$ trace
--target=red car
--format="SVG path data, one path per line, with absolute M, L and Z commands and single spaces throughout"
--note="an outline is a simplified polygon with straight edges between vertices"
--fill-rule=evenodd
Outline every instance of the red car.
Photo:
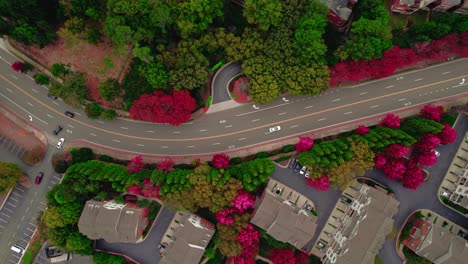
M 35 179 L 35 185 L 39 185 L 40 184 L 42 179 L 44 175 L 44 174 L 43 172 L 39 172 Z

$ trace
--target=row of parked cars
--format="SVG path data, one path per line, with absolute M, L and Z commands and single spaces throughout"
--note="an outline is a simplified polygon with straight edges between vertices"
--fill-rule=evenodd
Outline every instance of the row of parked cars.
M 310 172 L 307 168 L 306 166 L 302 166 L 297 160 L 294 156 L 290 161 L 290 162 L 288 167 L 295 173 L 299 173 L 300 175 L 304 175 L 305 178 L 309 178 L 310 176 Z

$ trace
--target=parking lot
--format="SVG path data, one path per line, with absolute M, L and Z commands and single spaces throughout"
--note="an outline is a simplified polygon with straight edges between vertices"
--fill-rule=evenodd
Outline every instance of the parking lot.
M 0 134 L 0 148 L 2 148 L 12 153 L 18 157 L 20 159 L 26 154 L 27 150 L 21 146 L 17 144 L 12 140 Z
M 295 157 L 291 158 L 289 165 L 288 166 L 288 167 L 293 173 L 301 175 L 305 177 L 305 178 L 309 178 L 310 177 L 310 173 L 306 166 L 302 166 L 297 160 Z

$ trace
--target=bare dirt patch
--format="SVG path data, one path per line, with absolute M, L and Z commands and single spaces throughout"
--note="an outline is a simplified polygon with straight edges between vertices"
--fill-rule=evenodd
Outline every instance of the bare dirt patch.
M 10 40 L 12 45 L 44 66 L 50 69 L 54 63 L 69 63 L 73 71 L 85 72 L 87 81 L 86 86 L 89 98 L 98 102 L 104 106 L 116 106 L 117 102 L 110 103 L 101 98 L 98 89 L 99 83 L 108 78 L 114 78 L 121 82 L 129 68 L 132 57 L 130 52 L 121 53 L 112 45 L 110 41 L 103 37 L 102 42 L 96 45 L 91 44 L 77 36 L 73 36 L 62 30 L 58 31 L 59 38 L 55 42 L 48 45 L 41 49 L 36 46 L 27 46 L 17 42 Z

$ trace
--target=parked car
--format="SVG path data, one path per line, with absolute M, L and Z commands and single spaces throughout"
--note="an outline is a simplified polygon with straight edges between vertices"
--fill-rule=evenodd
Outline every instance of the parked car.
M 12 245 L 11 250 L 22 255 L 24 253 L 25 249 L 23 246 L 17 244 L 13 244 L 15 245 Z
M 64 142 L 64 138 L 60 138 L 57 144 L 57 148 L 59 149 L 63 146 Z
M 435 153 L 438 158 L 440 156 L 440 152 L 439 152 L 436 150 L 434 150 Z
M 291 159 L 288 166 L 290 169 L 294 168 L 295 165 L 297 161 L 296 158 L 291 158 Z
M 44 173 L 42 172 L 40 172 L 36 175 L 35 180 L 35 185 L 39 185 L 41 182 L 44 175 Z
M 304 165 L 299 172 L 302 176 L 303 173 L 304 175 L 307 169 L 306 165 L 305 167 Z
M 310 172 L 308 171 L 306 171 L 305 176 L 305 178 L 310 178 Z
M 49 93 L 48 92 L 48 97 L 52 99 L 56 100 L 58 97 Z
M 348 197 L 342 195 L 341 197 L 340 195 L 340 200 L 348 204 L 351 204 L 352 203 L 352 199 L 351 199 Z
M 293 171 L 294 173 L 298 173 L 302 166 L 301 166 L 299 162 L 297 162 L 294 167 Z
M 64 114 L 69 117 L 72 118 L 76 115 L 75 114 L 69 111 L 65 111 Z
M 63 127 L 59 125 L 53 132 L 54 135 L 58 135 L 63 129 Z
M 277 126 L 269 128 L 269 132 L 271 133 L 274 132 L 282 130 L 281 129 L 281 127 L 280 126 Z

